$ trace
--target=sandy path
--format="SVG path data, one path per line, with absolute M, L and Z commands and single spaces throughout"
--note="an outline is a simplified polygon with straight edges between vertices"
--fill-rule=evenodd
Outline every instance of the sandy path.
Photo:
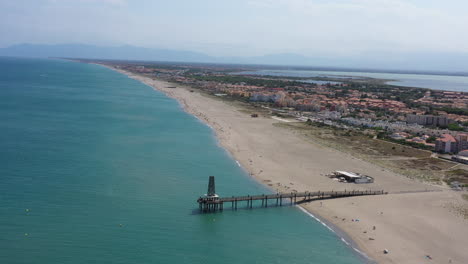
M 412 180 L 346 154 L 306 141 L 298 132 L 272 125 L 281 121 L 262 117 L 252 118 L 235 107 L 184 88 L 165 88 L 174 85 L 163 81 L 154 80 L 124 72 L 124 73 L 153 87 L 178 100 L 186 110 L 214 128 L 221 145 L 229 151 L 251 175 L 261 182 L 269 185 L 272 190 L 285 191 L 364 189 L 384 190 L 390 192 L 438 190 L 430 192 L 389 194 L 385 196 L 359 197 L 324 201 L 321 207 L 319 201 L 303 205 L 305 209 L 326 219 L 336 225 L 350 236 L 368 256 L 380 263 L 468 263 L 468 221 L 459 214 L 460 207 L 468 205 L 458 193 Z M 339 183 L 323 176 L 335 170 L 342 170 L 365 173 L 375 178 L 375 183 L 360 185 Z M 383 249 L 388 249 L 391 253 L 383 254 Z M 432 259 L 428 259 L 425 255 L 430 255 Z M 358 223 L 351 219 L 359 219 Z

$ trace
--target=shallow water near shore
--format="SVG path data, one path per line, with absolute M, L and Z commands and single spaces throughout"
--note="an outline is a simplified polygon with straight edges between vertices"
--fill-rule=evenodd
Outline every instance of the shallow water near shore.
M 215 214 L 199 214 L 195 199 L 205 192 L 209 175 L 215 175 L 217 192 L 222 196 L 267 193 L 267 189 L 252 180 L 218 144 L 211 129 L 192 116 L 184 112 L 177 102 L 145 85 L 109 69 L 94 65 L 55 60 L 43 60 L 0 58 L 0 166 L 0 263 L 339 263 L 362 263 L 362 259 L 335 234 L 295 207 L 249 209 L 229 210 Z

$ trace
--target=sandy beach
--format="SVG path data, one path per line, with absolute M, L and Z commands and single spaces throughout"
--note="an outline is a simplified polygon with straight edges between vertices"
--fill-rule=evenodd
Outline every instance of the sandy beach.
M 366 255 L 379 263 L 468 263 L 468 219 L 464 219 L 460 211 L 467 207 L 467 202 L 461 198 L 461 193 L 413 180 L 347 154 L 320 145 L 301 136 L 300 132 L 274 125 L 285 121 L 261 115 L 257 118 L 252 118 L 238 106 L 214 99 L 196 90 L 133 74 L 116 69 L 118 71 L 144 83 L 178 100 L 185 110 L 213 128 L 221 146 L 228 150 L 250 175 L 273 190 L 278 192 L 359 189 L 385 190 L 390 194 L 382 196 L 359 197 L 312 202 L 301 205 L 304 209 L 329 221 L 346 233 Z M 345 184 L 332 180 L 324 175 L 337 170 L 342 170 L 363 173 L 375 177 L 375 184 Z M 383 253 L 384 248 L 388 250 L 388 254 Z M 178 88 L 166 88 L 171 86 Z

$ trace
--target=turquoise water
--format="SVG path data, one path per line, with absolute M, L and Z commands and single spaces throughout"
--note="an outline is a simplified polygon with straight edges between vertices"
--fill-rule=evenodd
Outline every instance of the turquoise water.
M 341 79 L 342 78 L 347 78 L 358 79 L 361 77 L 394 80 L 387 83 L 389 84 L 407 87 L 415 87 L 433 89 L 437 90 L 458 91 L 468 92 L 468 76 L 455 76 L 441 75 L 419 74 L 408 74 L 386 73 L 354 72 L 330 71 L 316 71 L 294 70 L 261 70 L 257 71 L 242 72 L 245 74 L 254 74 L 280 76 L 303 77 L 325 77 Z
M 289 207 L 231 211 L 215 214 L 198 214 L 195 198 L 206 192 L 208 175 L 216 175 L 217 192 L 223 195 L 235 195 L 267 192 L 264 188 L 249 178 L 217 143 L 212 131 L 192 116 L 185 113 L 175 101 L 136 81 L 100 66 L 53 60 L 39 60 L 0 58 L 0 263 L 81 263 L 336 263 L 362 263 L 361 259 L 334 234 L 295 207 Z

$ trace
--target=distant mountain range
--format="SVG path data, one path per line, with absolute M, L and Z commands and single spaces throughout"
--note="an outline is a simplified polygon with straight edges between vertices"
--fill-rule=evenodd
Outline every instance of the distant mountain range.
M 182 51 L 159 49 L 153 49 L 130 46 L 110 47 L 105 47 L 80 44 L 39 45 L 35 44 L 20 44 L 1 49 L 0 50 L 0 55 L 7 56 L 36 57 L 51 57 L 74 58 L 105 59 L 118 60 L 116 59 L 137 60 L 149 60 L 162 61 L 207 62 L 213 60 L 210 56 L 200 53 L 188 51 Z
M 410 70 L 425 71 L 468 72 L 468 54 L 434 53 L 428 54 L 420 53 L 398 54 L 370 53 L 358 56 L 344 57 L 308 57 L 293 53 L 273 54 L 249 57 L 215 57 L 200 52 L 147 48 L 131 46 L 108 47 L 80 44 L 62 44 L 54 45 L 32 44 L 19 44 L 4 48 L 0 48 L 0 56 L 27 57 L 48 57 L 102 59 L 117 60 L 129 60 L 179 62 L 222 63 L 275 65 L 298 66 L 333 67 L 344 68 Z
M 153 49 L 140 47 L 130 46 L 108 47 L 80 44 L 38 45 L 40 44 L 20 44 L 4 48 L 0 48 L 0 56 L 33 57 L 48 57 L 71 58 L 105 59 L 114 60 L 136 60 L 147 61 L 182 62 L 219 63 L 263 64 L 286 65 L 309 65 L 311 59 L 297 54 L 276 54 L 253 57 L 216 57 L 197 52 L 162 49 Z

